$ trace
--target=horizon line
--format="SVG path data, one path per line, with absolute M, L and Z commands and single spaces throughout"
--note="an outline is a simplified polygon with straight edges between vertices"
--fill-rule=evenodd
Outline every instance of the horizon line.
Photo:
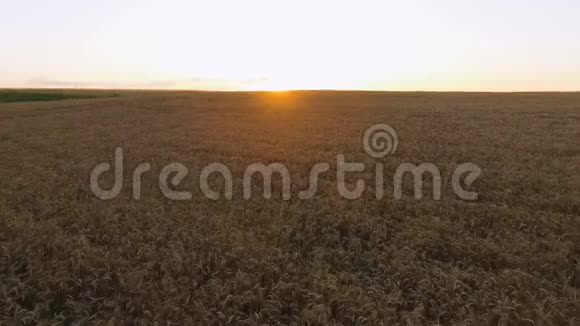
M 129 87 L 125 88 L 89 87 L 29 87 L 0 87 L 0 91 L 7 90 L 59 90 L 82 91 L 141 91 L 164 92 L 208 92 L 231 93 L 270 93 L 293 92 L 351 92 L 394 93 L 500 93 L 504 94 L 517 93 L 580 93 L 580 90 L 509 90 L 505 91 L 495 90 L 492 91 L 488 90 L 397 90 L 357 89 L 328 89 L 324 88 L 318 89 L 291 89 L 269 90 L 265 89 L 247 90 L 231 90 L 209 89 L 168 88 L 133 88 Z

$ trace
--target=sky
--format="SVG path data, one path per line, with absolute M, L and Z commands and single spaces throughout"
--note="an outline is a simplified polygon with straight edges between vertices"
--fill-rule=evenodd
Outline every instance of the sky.
M 580 91 L 580 0 L 497 0 L 477 1 L 441 0 L 199 0 L 51 0 L 0 0 L 0 87 L 9 88 L 134 88 L 234 90 L 334 89 L 433 91 Z

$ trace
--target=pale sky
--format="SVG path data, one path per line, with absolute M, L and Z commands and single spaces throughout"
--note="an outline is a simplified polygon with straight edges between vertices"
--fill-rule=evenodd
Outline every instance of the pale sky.
M 289 89 L 326 89 L 516 91 L 580 91 L 580 0 L 489 0 L 485 1 L 371 0 L 228 0 L 102 0 L 98 1 L 76 0 L 0 0 L 0 87 L 162 88 L 234 90 Z

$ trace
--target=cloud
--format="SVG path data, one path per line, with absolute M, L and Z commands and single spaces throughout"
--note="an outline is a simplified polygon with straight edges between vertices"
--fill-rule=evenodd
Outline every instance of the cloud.
M 268 78 L 259 78 L 240 80 L 234 80 L 214 78 L 193 77 L 188 79 L 182 79 L 152 80 L 140 82 L 98 81 L 86 81 L 66 80 L 47 78 L 34 78 L 30 79 L 24 83 L 24 87 L 55 88 L 99 88 L 122 89 L 126 88 L 131 89 L 186 89 L 209 90 L 241 90 L 250 88 L 268 81 Z

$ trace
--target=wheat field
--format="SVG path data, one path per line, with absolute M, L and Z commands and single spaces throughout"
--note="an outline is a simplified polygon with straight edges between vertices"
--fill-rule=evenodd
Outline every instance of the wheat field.
M 272 93 L 121 91 L 110 97 L 0 103 L 0 325 L 18 325 L 300 325 L 580 325 L 580 93 L 460 93 L 303 91 Z M 477 200 L 466 201 L 445 190 L 441 200 L 431 198 L 427 179 L 424 199 L 414 199 L 411 184 L 405 185 L 403 199 L 392 198 L 393 187 L 387 185 L 385 198 L 377 200 L 368 186 L 361 198 L 347 201 L 337 194 L 335 174 L 322 175 L 315 198 L 282 200 L 276 181 L 272 200 L 256 195 L 244 200 L 239 186 L 245 167 L 252 163 L 283 162 L 293 174 L 292 194 L 306 187 L 310 168 L 321 161 L 336 165 L 337 154 L 370 167 L 380 160 L 385 166 L 385 178 L 390 181 L 398 164 L 431 162 L 440 168 L 445 186 L 454 167 L 463 162 L 477 163 L 483 173 L 469 188 L 479 194 Z M 92 168 L 102 162 L 112 162 L 116 147 L 124 148 L 124 186 L 118 197 L 105 201 L 95 197 L 88 184 Z M 235 179 L 234 198 L 207 199 L 196 185 L 201 168 L 215 161 L 229 166 Z M 384 122 L 396 129 L 400 141 L 396 153 L 384 159 L 371 158 L 360 145 L 366 127 Z M 183 163 L 191 172 L 175 189 L 192 191 L 192 200 L 170 201 L 160 192 L 157 177 L 164 166 L 173 162 Z M 142 162 L 149 162 L 152 170 L 144 174 L 140 200 L 132 199 L 131 172 Z M 349 187 L 361 179 L 371 185 L 375 175 L 369 170 L 348 176 Z M 112 177 L 104 178 L 102 187 L 113 184 Z

